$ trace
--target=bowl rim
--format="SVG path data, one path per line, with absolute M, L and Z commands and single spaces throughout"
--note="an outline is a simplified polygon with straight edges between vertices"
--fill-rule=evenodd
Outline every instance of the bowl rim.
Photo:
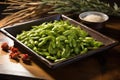
M 85 22 L 94 23 L 101 23 L 106 22 L 109 18 L 110 17 L 106 14 L 102 12 L 94 11 L 85 11 L 87 12 L 83 12 L 79 14 L 79 19 Z M 87 21 L 82 18 L 86 17 L 87 15 L 91 15 L 89 14 L 101 15 L 99 16 L 103 17 L 103 20 L 99 22 Z

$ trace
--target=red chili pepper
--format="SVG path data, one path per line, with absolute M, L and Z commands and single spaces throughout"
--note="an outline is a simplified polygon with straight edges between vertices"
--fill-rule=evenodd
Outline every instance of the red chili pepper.
M 10 47 L 10 50 L 14 53 L 19 51 L 18 48 L 12 47 Z
M 8 51 L 9 50 L 9 46 L 7 42 L 3 42 L 5 43 L 2 43 L 1 47 L 4 51 Z
M 19 57 L 19 53 L 17 52 L 13 53 L 12 51 L 10 54 L 10 58 L 13 59 L 17 59 Z
M 22 58 L 23 60 L 27 60 L 28 58 L 28 54 L 23 54 Z
M 30 56 L 27 54 L 23 54 L 22 57 L 23 62 L 30 65 L 31 63 Z

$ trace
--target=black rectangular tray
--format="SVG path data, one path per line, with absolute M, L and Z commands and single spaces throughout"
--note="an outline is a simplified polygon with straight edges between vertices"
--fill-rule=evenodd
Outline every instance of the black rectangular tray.
M 70 63 L 81 59 L 91 55 L 96 54 L 99 52 L 106 50 L 115 46 L 118 44 L 118 41 L 117 41 L 106 36 L 86 26 L 68 17 L 64 15 L 53 15 L 48 17 L 47 17 L 36 20 L 31 21 L 27 22 L 24 22 L 18 25 L 11 26 L 2 28 L 1 27 L 0 31 L 12 39 L 21 46 L 27 51 L 31 54 L 35 56 L 33 57 L 37 57 L 37 59 L 38 59 L 45 64 L 50 68 L 55 68 L 60 66 L 65 65 Z M 50 61 L 43 57 L 39 55 L 25 45 L 16 39 L 16 35 L 21 33 L 24 30 L 30 30 L 31 28 L 31 26 L 38 25 L 44 22 L 48 22 L 56 20 L 62 20 L 60 19 L 65 20 L 69 20 L 71 24 L 75 24 L 73 25 L 77 26 L 79 25 L 83 30 L 87 31 L 89 35 L 93 37 L 95 39 L 99 41 L 103 42 L 104 46 L 100 47 L 100 48 L 95 50 L 89 51 L 85 54 L 83 55 L 77 55 L 66 60 L 59 62 L 55 62 L 55 63 Z

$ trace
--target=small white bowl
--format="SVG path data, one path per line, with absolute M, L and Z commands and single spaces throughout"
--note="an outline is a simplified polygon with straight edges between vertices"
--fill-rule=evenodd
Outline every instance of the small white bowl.
M 81 22 L 89 27 L 90 27 L 96 30 L 102 29 L 105 25 L 105 22 L 109 19 L 108 15 L 105 14 L 105 13 L 94 11 L 87 11 L 89 12 L 84 12 L 80 14 L 79 13 L 79 17 L 81 21 Z

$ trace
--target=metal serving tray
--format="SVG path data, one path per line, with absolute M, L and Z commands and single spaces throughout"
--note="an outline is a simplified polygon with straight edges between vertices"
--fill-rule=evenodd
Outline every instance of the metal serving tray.
M 35 59 L 37 56 L 37 59 L 44 63 L 46 65 L 50 68 L 54 68 L 64 65 L 68 64 L 72 62 L 77 61 L 81 59 L 91 55 L 96 54 L 99 52 L 106 50 L 115 46 L 118 44 L 118 41 L 117 41 L 106 36 L 86 26 L 68 17 L 64 15 L 55 15 L 47 17 L 43 18 L 40 18 L 40 19 L 27 22 L 19 23 L 21 24 L 17 25 L 6 27 L 0 29 L 0 31 L 9 37 L 15 41 L 13 42 L 15 42 L 21 46 L 23 46 L 21 47 L 30 53 L 30 54 L 34 55 Z M 69 20 L 71 24 L 73 24 L 77 26 L 79 25 L 83 30 L 87 31 L 89 35 L 93 37 L 95 39 L 99 41 L 103 42 L 104 46 L 100 47 L 100 48 L 95 50 L 89 51 L 85 54 L 81 55 L 77 55 L 66 60 L 59 62 L 52 62 L 41 56 L 36 53 L 25 45 L 16 39 L 16 35 L 21 33 L 24 30 L 30 30 L 31 28 L 31 26 L 38 25 L 44 22 L 48 22 L 56 20 L 62 20 L 60 19 L 65 20 Z

